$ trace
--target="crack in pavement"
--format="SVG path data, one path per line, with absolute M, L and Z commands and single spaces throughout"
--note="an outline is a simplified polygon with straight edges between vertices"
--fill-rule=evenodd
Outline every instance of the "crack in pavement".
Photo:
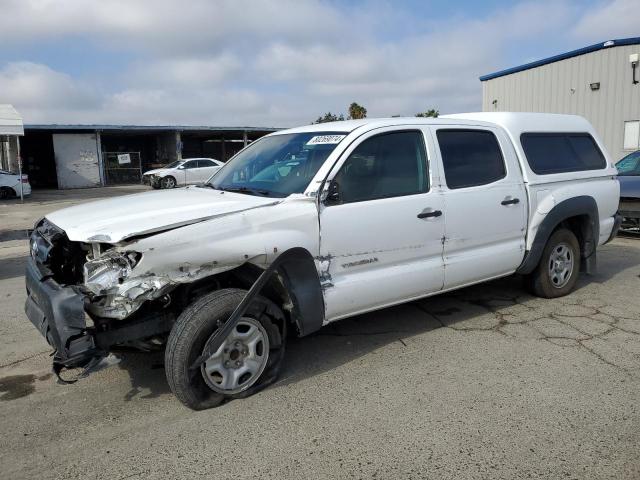
M 615 306 L 602 303 L 595 305 L 586 301 L 567 302 L 565 298 L 558 312 L 556 303 L 551 309 L 529 304 L 524 296 L 493 295 L 485 298 L 466 298 L 461 295 L 452 294 L 442 297 L 443 303 L 452 302 L 460 303 L 460 307 L 453 307 L 437 310 L 413 301 L 411 305 L 438 322 L 441 328 L 447 328 L 459 332 L 494 332 L 512 338 L 519 338 L 519 335 L 505 331 L 505 327 L 511 325 L 525 325 L 533 330 L 540 336 L 540 340 L 547 341 L 559 347 L 579 347 L 604 363 L 628 375 L 637 374 L 640 368 L 629 368 L 611 359 L 588 343 L 597 340 L 608 343 L 606 337 L 616 330 L 637 338 L 640 343 L 640 319 L 626 316 L 617 312 Z M 470 322 L 478 322 L 478 316 L 469 313 L 469 307 L 478 307 L 493 315 L 489 326 L 465 326 Z M 602 331 L 595 333 L 579 323 L 570 319 L 587 319 L 597 325 L 602 325 Z M 618 324 L 622 321 L 639 321 L 638 332 Z M 626 351 L 622 354 L 627 359 L 637 360 L 640 367 L 640 354 Z M 553 332 L 553 328 L 561 325 L 564 332 Z M 445 317 L 460 314 L 458 319 L 449 320 Z M 511 312 L 512 307 L 519 307 L 523 312 Z M 546 320 L 548 325 L 542 325 Z
M 0 365 L 0 369 L 3 368 L 11 367 L 29 360 L 46 353 L 50 353 L 48 349 L 47 351 L 39 352 L 23 358 L 3 364 Z

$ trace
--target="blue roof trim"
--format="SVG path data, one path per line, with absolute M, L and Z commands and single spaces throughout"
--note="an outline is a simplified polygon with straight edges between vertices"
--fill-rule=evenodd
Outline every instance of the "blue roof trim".
M 534 68 L 566 59 L 608 48 L 627 45 L 633 45 L 640 44 L 640 37 L 635 37 L 631 38 L 609 40 L 575 50 L 536 61 L 482 76 L 479 77 L 480 81 L 485 81 Z

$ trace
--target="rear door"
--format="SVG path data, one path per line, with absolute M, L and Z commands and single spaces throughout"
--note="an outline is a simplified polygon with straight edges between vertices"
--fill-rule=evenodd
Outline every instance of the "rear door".
M 441 162 L 445 203 L 445 226 L 444 259 L 445 271 L 444 288 L 453 288 L 512 273 L 518 268 L 524 256 L 527 200 L 525 187 L 514 149 L 505 134 L 500 129 L 472 127 L 433 126 L 434 136 L 438 146 L 438 155 Z
M 422 296 L 440 290 L 443 284 L 442 249 L 442 238 L 444 230 L 443 212 L 443 197 L 437 189 L 432 188 L 436 174 L 428 162 L 423 131 L 417 128 L 410 129 L 383 128 L 365 134 L 346 150 L 329 187 L 329 197 L 320 206 L 320 274 L 323 281 L 327 320 L 332 320 Z
M 202 183 L 205 169 L 201 167 L 201 159 L 191 159 L 183 165 L 184 169 L 185 177 L 185 184 L 195 184 Z

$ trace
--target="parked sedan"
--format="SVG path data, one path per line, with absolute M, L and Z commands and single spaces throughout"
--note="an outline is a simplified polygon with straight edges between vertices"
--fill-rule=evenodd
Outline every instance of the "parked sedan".
M 619 161 L 616 165 L 618 172 L 620 184 L 620 204 L 619 209 L 624 218 L 622 228 L 626 230 L 632 230 L 640 232 L 640 150 L 628 155 Z
M 25 174 L 22 175 L 22 179 L 20 181 L 20 175 L 6 171 L 0 169 L 0 199 L 19 197 L 21 192 L 21 182 L 22 184 L 22 191 L 24 196 L 31 195 L 31 187 L 28 180 L 28 176 Z
M 203 183 L 221 168 L 224 164 L 219 160 L 208 158 L 191 158 L 174 162 L 162 168 L 148 171 L 143 174 L 143 183 L 148 184 L 156 189 L 163 188 L 172 188 L 185 185 Z

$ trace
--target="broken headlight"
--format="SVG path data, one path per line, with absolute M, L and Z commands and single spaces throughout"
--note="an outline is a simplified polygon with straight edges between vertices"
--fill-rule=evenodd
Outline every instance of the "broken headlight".
M 141 254 L 134 252 L 118 252 L 112 251 L 106 253 L 95 259 L 86 262 L 83 267 L 84 279 L 84 284 L 87 289 L 95 294 L 101 294 L 110 289 L 119 285 L 130 274 L 132 270 L 141 258 Z

